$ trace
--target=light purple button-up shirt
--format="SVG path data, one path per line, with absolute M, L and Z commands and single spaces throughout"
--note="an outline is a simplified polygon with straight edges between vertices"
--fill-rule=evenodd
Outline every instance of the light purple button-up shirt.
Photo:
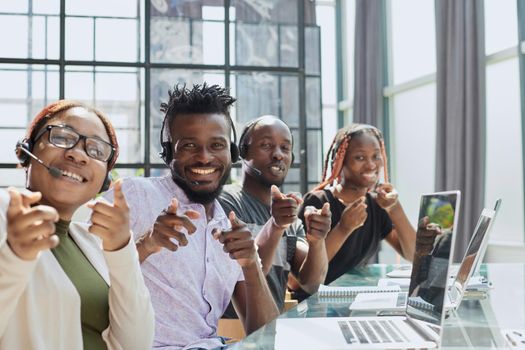
M 230 300 L 237 282 L 244 279 L 240 265 L 223 251 L 223 245 L 212 237 L 213 228 L 229 229 L 231 225 L 219 203 L 215 200 L 213 218 L 207 223 L 204 205 L 189 202 L 184 193 L 169 176 L 147 178 L 129 178 L 124 180 L 122 187 L 130 210 L 131 227 L 136 239 L 151 229 L 159 214 L 169 206 L 172 198 L 177 198 L 179 202 L 178 213 L 183 213 L 190 209 L 200 212 L 200 218 L 192 221 L 197 228 L 195 233 L 187 236 L 188 244 L 174 252 L 164 249 L 148 257 L 141 265 L 145 281 L 150 293 L 155 312 L 156 324 L 154 348 L 169 349 L 183 349 L 196 347 L 211 348 L 223 345 L 216 336 L 218 320 L 222 315 Z M 111 190 L 103 196 L 110 201 L 114 198 Z

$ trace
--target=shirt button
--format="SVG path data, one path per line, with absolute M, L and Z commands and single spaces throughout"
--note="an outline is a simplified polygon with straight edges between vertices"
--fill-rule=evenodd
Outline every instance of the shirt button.
M 207 256 L 206 261 L 207 262 L 209 263 L 209 258 Z

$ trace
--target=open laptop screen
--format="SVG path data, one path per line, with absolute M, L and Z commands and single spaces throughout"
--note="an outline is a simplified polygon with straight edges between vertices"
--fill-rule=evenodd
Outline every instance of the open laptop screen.
M 481 214 L 466 252 L 464 256 L 453 284 L 452 285 L 450 296 L 452 301 L 455 302 L 459 301 L 466 289 L 468 281 L 476 267 L 482 258 L 483 253 L 485 249 L 484 248 L 488 241 L 488 234 L 491 223 L 495 215 L 495 210 L 484 209 Z
M 459 209 L 460 195 L 459 191 L 450 191 L 423 195 L 421 200 L 416 238 L 416 246 L 406 312 L 408 316 L 414 319 L 440 325 L 442 321 L 444 299 L 447 286 L 448 272 L 454 243 L 453 234 L 456 229 Z

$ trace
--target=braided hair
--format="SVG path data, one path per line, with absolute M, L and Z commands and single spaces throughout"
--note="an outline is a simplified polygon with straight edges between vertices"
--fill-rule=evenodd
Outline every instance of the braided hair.
M 340 180 L 341 172 L 343 167 L 346 154 L 351 139 L 366 133 L 368 133 L 376 137 L 380 145 L 381 156 L 383 161 L 384 181 L 389 183 L 389 179 L 387 165 L 387 159 L 383 137 L 379 129 L 371 125 L 354 123 L 346 126 L 338 130 L 330 146 L 324 162 L 322 181 L 314 190 L 320 190 L 331 184 L 335 180 Z M 328 177 L 328 168 L 330 165 L 330 174 Z

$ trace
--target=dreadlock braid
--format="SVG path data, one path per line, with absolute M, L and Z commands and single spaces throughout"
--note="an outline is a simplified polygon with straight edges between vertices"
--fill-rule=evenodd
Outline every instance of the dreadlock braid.
M 335 180 L 340 178 L 341 173 L 348 148 L 351 139 L 366 132 L 370 132 L 377 138 L 380 145 L 381 156 L 383 161 L 383 169 L 385 182 L 389 182 L 389 179 L 387 165 L 387 159 L 384 141 L 381 132 L 376 128 L 370 125 L 362 124 L 351 124 L 338 130 L 332 142 L 325 159 L 321 183 L 313 190 L 320 190 L 324 188 Z M 331 168 L 330 174 L 328 177 L 328 167 L 329 163 Z
M 334 148 L 335 142 L 336 144 L 337 139 L 335 136 L 334 139 L 331 144 L 327 153 L 327 155 L 325 158 L 322 177 L 322 182 L 326 179 L 327 173 L 328 163 L 331 157 L 331 154 Z

